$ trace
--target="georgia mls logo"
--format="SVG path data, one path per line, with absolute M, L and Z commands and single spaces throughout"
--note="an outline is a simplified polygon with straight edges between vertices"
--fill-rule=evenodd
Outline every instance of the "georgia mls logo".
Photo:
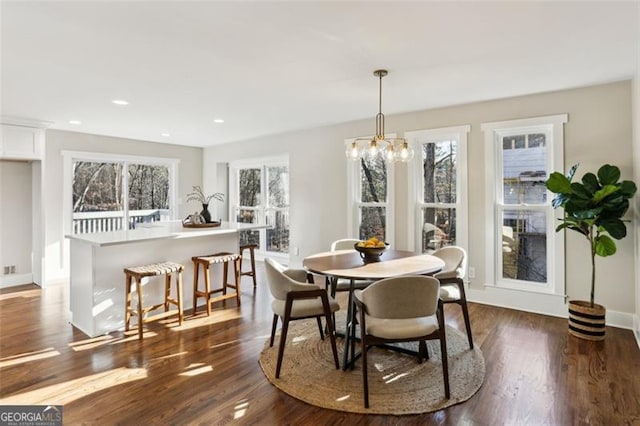
M 29 426 L 33 425 L 42 426 L 55 426 L 62 425 L 62 406 L 56 406 L 52 405 L 44 406 L 21 406 L 0 406 L 0 426 Z
M 55 406 L 48 405 L 43 411 L 43 414 L 50 410 L 53 410 L 56 414 L 61 415 L 61 413 L 59 409 Z

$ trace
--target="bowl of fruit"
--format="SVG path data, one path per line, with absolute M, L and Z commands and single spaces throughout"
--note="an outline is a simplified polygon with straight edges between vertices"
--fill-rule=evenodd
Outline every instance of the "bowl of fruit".
M 389 247 L 389 244 L 384 242 L 380 240 L 376 237 L 372 237 L 366 240 L 354 244 L 355 250 L 359 252 L 361 257 L 365 263 L 378 262 L 380 261 L 380 257 L 385 250 Z

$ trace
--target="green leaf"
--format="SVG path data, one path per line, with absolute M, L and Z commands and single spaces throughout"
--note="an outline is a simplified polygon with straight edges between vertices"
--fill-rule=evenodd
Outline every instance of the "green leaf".
M 627 234 L 627 230 L 625 225 L 623 221 L 619 219 L 609 219 L 611 220 L 598 221 L 598 225 L 605 230 L 614 238 L 618 240 L 624 238 Z
M 602 212 L 602 208 L 596 208 L 592 209 L 584 210 L 577 211 L 573 213 L 573 216 L 580 220 L 594 219 L 595 218 Z
M 600 190 L 600 185 L 596 176 L 592 173 L 586 173 L 582 178 L 582 182 L 585 186 L 591 193 L 595 193 L 599 188 Z
M 551 192 L 556 193 L 569 194 L 572 192 L 571 188 L 571 184 L 569 180 L 565 176 L 558 172 L 553 172 L 550 176 L 546 182 L 546 186 Z
M 575 183 L 571 183 L 571 188 L 573 192 L 573 195 L 583 199 L 590 200 L 592 199 L 594 194 L 590 191 L 588 189 L 586 186 L 580 183 L 574 182 Z
M 564 207 L 567 213 L 571 215 L 575 213 L 580 211 L 589 209 L 592 205 L 591 200 L 586 200 L 578 198 L 573 198 L 569 197 L 568 201 L 565 203 Z
M 603 186 L 607 185 L 611 185 L 616 184 L 620 177 L 620 170 L 618 167 L 607 164 L 604 164 L 598 171 L 598 177 L 600 182 Z
M 626 180 L 622 182 L 621 182 L 620 186 L 621 192 L 626 198 L 630 198 L 634 196 L 637 190 L 635 183 L 631 181 Z
M 595 192 L 594 196 L 593 197 L 594 202 L 598 203 L 608 196 L 616 192 L 620 189 L 617 185 L 613 185 L 607 184 L 601 189 Z
M 616 245 L 614 241 L 610 237 L 606 235 L 599 235 L 595 240 L 595 251 L 599 256 L 604 257 L 610 256 L 616 253 Z

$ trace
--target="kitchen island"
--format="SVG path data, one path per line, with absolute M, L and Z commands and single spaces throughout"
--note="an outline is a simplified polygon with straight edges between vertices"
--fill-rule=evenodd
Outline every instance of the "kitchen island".
M 183 308 L 190 309 L 193 303 L 193 268 L 192 257 L 222 252 L 238 253 L 239 241 L 238 231 L 265 227 L 260 225 L 224 222 L 218 227 L 185 228 L 179 220 L 138 225 L 137 229 L 98 233 L 65 235 L 70 241 L 70 301 L 71 323 L 88 336 L 93 337 L 124 328 L 125 286 L 124 268 L 166 261 L 176 262 L 184 265 L 183 280 Z M 144 281 L 144 298 L 150 303 L 158 303 L 164 299 L 163 277 L 152 277 Z M 215 264 L 212 274 L 212 284 L 214 288 L 220 285 L 222 278 L 221 266 Z

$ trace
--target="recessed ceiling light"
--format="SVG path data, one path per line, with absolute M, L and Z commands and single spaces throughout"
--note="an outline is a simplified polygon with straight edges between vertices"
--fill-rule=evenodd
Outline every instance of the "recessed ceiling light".
M 172 136 L 168 133 L 162 133 L 161 136 L 165 137 L 169 137 Z
M 129 104 L 128 101 L 124 100 L 113 100 L 112 103 L 118 105 L 127 105 Z
M 223 119 L 218 118 L 213 120 L 214 122 L 215 123 L 219 123 L 217 124 L 224 123 L 224 119 Z
M 82 122 L 78 120 L 69 120 L 68 123 L 74 125 L 78 125 L 82 124 Z

